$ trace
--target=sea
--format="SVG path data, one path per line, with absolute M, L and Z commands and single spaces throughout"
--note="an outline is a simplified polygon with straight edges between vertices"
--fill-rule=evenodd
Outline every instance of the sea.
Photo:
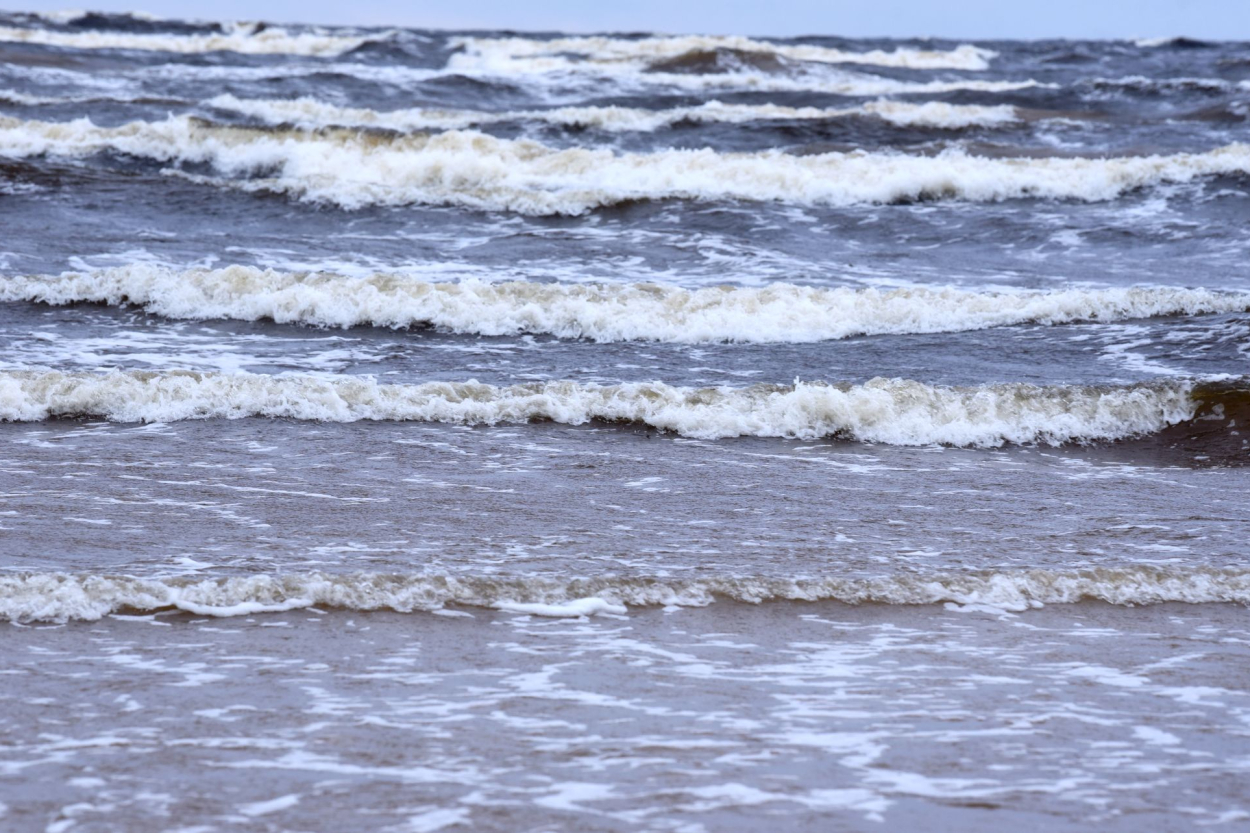
M 1187 40 L 1007 42 L 347 28 L 159 19 L 145 15 L 2 13 L 0 30 L 0 828 L 15 833 L 425 831 L 1168 831 L 1250 830 L 1250 44 Z

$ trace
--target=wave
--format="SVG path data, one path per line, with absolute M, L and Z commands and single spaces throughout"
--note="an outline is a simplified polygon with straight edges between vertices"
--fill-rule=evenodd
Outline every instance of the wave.
M 933 156 L 861 151 L 798 155 L 775 150 L 751 153 L 720 153 L 710 149 L 620 153 L 607 149 L 555 149 L 532 141 L 502 139 L 467 130 L 391 137 L 344 129 L 316 131 L 223 127 L 183 115 L 156 122 L 134 122 L 117 127 L 98 127 L 85 118 L 63 123 L 0 118 L 0 156 L 23 157 L 38 155 L 87 156 L 108 150 L 165 162 L 206 163 L 227 176 L 235 187 L 283 192 L 305 200 L 334 204 L 350 209 L 371 205 L 440 204 L 541 215 L 574 215 L 617 203 L 668 199 L 777 201 L 816 205 L 843 205 L 937 199 L 979 201 L 1042 198 L 1106 201 L 1138 188 L 1164 183 L 1182 183 L 1213 175 L 1250 173 L 1250 144 L 1232 144 L 1203 153 L 1107 158 L 987 158 L 952 149 Z
M 1132 41 L 1138 48 L 1150 48 L 1169 47 L 1181 49 L 1203 49 L 1215 47 L 1214 43 L 1181 36 L 1174 36 L 1170 37 L 1142 38 Z
M 949 79 L 918 82 L 823 68 L 823 72 L 805 72 L 785 75 L 773 73 L 744 70 L 713 74 L 698 74 L 656 71 L 617 75 L 612 80 L 624 89 L 649 90 L 657 86 L 675 88 L 693 94 L 708 94 L 714 91 L 765 93 L 818 93 L 850 97 L 873 97 L 899 95 L 934 95 L 957 92 L 1003 93 L 1038 88 L 1055 89 L 1059 86 L 1030 79 L 1017 81 L 974 79 Z M 555 78 L 560 83 L 567 82 L 567 75 L 529 76 L 526 81 Z M 601 79 L 591 79 L 594 84 L 601 87 Z
M 0 26 L 0 42 L 13 42 L 81 49 L 110 49 L 154 51 L 193 54 L 221 51 L 251 54 L 316 56 L 337 56 L 363 45 L 367 38 L 335 35 L 320 31 L 292 32 L 284 28 L 251 23 L 224 24 L 222 32 L 194 34 L 138 33 L 111 31 L 64 31 Z
M 452 55 L 448 63 L 449 68 L 508 74 L 544 72 L 594 66 L 644 66 L 693 54 L 718 50 L 810 63 L 851 63 L 895 68 L 924 69 L 985 70 L 997 52 L 965 43 L 949 51 L 899 47 L 891 51 L 857 52 L 805 44 L 782 44 L 736 36 L 681 36 L 628 39 L 601 36 L 540 39 L 519 37 L 497 38 L 471 36 L 453 38 L 449 44 L 460 51 Z
M 31 17 L 61 26 L 76 26 L 89 28 L 132 29 L 143 30 L 159 26 L 181 28 L 207 28 L 217 31 L 221 25 L 216 23 L 196 23 L 163 17 L 149 12 L 140 11 L 120 12 L 99 12 L 80 9 L 63 9 L 46 11 L 23 12 L 22 16 Z
M 205 65 L 182 62 L 151 64 L 132 70 L 131 76 L 186 79 L 197 83 L 211 78 L 229 87 L 229 82 L 264 81 L 288 81 L 292 76 L 312 78 L 323 85 L 335 78 L 360 80 L 408 90 L 416 84 L 455 85 L 469 84 L 480 90 L 516 90 L 523 86 L 536 86 L 542 99 L 554 102 L 605 94 L 604 78 L 571 78 L 566 75 L 503 76 L 392 63 L 380 64 L 341 60 L 311 63 L 247 65 L 221 63 Z M 922 81 L 910 81 L 846 71 L 832 67 L 819 67 L 820 71 L 782 75 L 746 69 L 712 75 L 664 72 L 639 72 L 615 76 L 610 82 L 618 94 L 649 94 L 659 87 L 705 97 L 723 93 L 814 93 L 863 98 L 904 95 L 936 95 L 961 92 L 1003 93 L 1035 88 L 1058 89 L 1058 85 L 1028 79 L 1015 81 L 962 78 Z M 99 74 L 40 66 L 20 68 L 24 76 L 80 86 L 114 86 L 117 81 L 103 82 Z
M 606 81 L 628 88 L 667 86 L 705 95 L 716 90 L 733 91 L 813 93 L 860 97 L 946 93 L 960 91 L 1006 92 L 1038 87 L 1055 87 L 1030 79 L 1017 81 L 950 78 L 916 82 L 851 71 L 840 66 L 852 64 L 907 69 L 985 70 L 997 52 L 966 44 L 947 51 L 899 47 L 891 51 L 856 52 L 807 44 L 784 44 L 733 36 L 693 36 L 633 38 L 605 37 L 564 37 L 547 40 L 521 37 L 502 38 L 467 36 L 450 39 L 449 45 L 458 50 L 448 60 L 445 70 L 476 76 L 525 81 L 524 83 L 601 85 Z
M 494 336 L 530 333 L 602 341 L 805 343 L 862 335 L 955 332 L 1032 322 L 1045 324 L 1250 311 L 1250 293 L 1154 287 L 995 292 L 919 287 L 889 289 L 820 288 L 778 283 L 759 288 L 727 286 L 693 289 L 644 283 L 624 284 L 461 281 L 454 283 L 383 274 L 357 278 L 321 273 L 287 273 L 242 266 L 182 271 L 148 264 L 55 276 L 9 276 L 0 281 L 0 300 L 67 304 L 81 302 L 138 305 L 165 318 L 269 320 L 329 327 L 375 326 L 398 328 L 429 325 L 454 332 Z
M 880 100 L 866 104 L 859 109 L 864 113 L 898 126 L 909 127 L 924 127 L 944 129 L 961 129 L 971 127 L 997 127 L 1020 122 L 1020 116 L 1015 107 L 1008 105 L 955 105 L 943 102 L 931 102 L 915 103 Z
M 0 103 L 27 106 L 58 105 L 90 103 L 143 103 L 150 104 L 183 105 L 189 103 L 181 99 L 165 96 L 137 94 L 128 94 L 113 92 L 106 94 L 92 94 L 69 96 L 43 96 L 33 95 L 10 89 L 0 89 Z
M 119 422 L 166 422 L 191 419 L 264 417 L 335 422 L 370 420 L 420 421 L 480 425 L 542 421 L 579 425 L 595 421 L 639 424 L 693 438 L 711 439 L 746 436 L 808 439 L 837 438 L 906 446 L 942 444 L 953 446 L 997 447 L 1009 443 L 1086 443 L 1151 434 L 1195 418 L 1201 402 L 1209 412 L 1227 397 L 1182 379 L 1121 386 L 1038 386 L 1016 383 L 961 387 L 934 386 L 907 380 L 878 378 L 862 384 L 802 383 L 743 387 L 689 388 L 650 382 L 606 385 L 556 381 L 498 387 L 474 381 L 384 385 L 369 377 L 201 373 L 189 371 L 60 372 L 52 370 L 0 371 L 0 421 L 36 421 L 66 417 L 93 417 Z
M 514 121 L 534 121 L 575 128 L 594 128 L 613 132 L 654 131 L 682 123 L 740 123 L 769 120 L 826 120 L 850 117 L 874 117 L 898 126 L 960 129 L 977 126 L 994 127 L 1015 123 L 1019 120 L 1014 106 L 953 105 L 942 102 L 916 103 L 882 100 L 851 108 L 790 107 L 771 104 L 749 105 L 709 101 L 702 105 L 658 110 L 613 106 L 592 106 L 494 112 L 419 108 L 384 111 L 338 106 L 307 97 L 292 99 L 241 99 L 225 93 L 205 102 L 210 106 L 247 115 L 275 125 L 293 125 L 310 129 L 339 126 L 374 127 L 400 131 L 460 129 Z
M 1190 77 L 1149 77 L 1137 75 L 1118 78 L 1092 78 L 1079 81 L 1079 86 L 1090 87 L 1097 90 L 1122 90 L 1158 94 L 1181 92 L 1199 92 L 1216 94 L 1240 90 L 1250 90 L 1250 81 L 1232 81 L 1216 78 Z
M 588 578 L 308 573 L 239 576 L 205 579 L 186 577 L 154 578 L 56 573 L 30 573 L 0 576 L 0 618 L 18 622 L 94 621 L 111 614 L 179 610 L 201 616 L 235 616 L 318 607 L 359 611 L 433 612 L 452 604 L 549 616 L 580 616 L 598 613 L 626 613 L 626 606 L 703 606 L 722 600 L 756 604 L 774 601 L 834 601 L 849 604 L 927 605 L 946 603 L 992 607 L 1012 611 L 1093 600 L 1126 606 L 1165 603 L 1250 603 L 1250 570 L 1129 566 L 1081 570 L 1004 570 L 928 575 L 901 575 L 873 578 L 830 577 L 784 578 L 725 576 L 683 580 L 669 578 L 608 576 Z
M 30 95 L 11 89 L 0 89 L 0 103 L 28 106 L 58 103 L 66 103 L 76 101 L 72 98 L 62 98 Z

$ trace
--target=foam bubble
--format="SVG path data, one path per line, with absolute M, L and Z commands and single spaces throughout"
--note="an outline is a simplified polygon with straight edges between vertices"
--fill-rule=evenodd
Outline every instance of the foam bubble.
M 1150 287 L 1004 292 L 973 291 L 948 287 L 880 289 L 824 288 L 775 283 L 760 288 L 720 287 L 690 289 L 652 284 L 543 283 L 522 281 L 491 282 L 468 278 L 456 283 L 382 274 L 359 278 L 313 273 L 286 273 L 241 266 L 212 270 L 174 270 L 147 263 L 98 271 L 50 276 L 11 276 L 0 283 L 0 300 L 53 303 L 97 302 L 140 305 L 151 312 L 171 318 L 261 320 L 335 327 L 366 325 L 397 328 L 430 325 L 455 332 L 486 335 L 543 334 L 608 342 L 636 340 L 687 343 L 715 342 L 804 343 L 861 335 L 954 332 L 1033 322 L 1051 324 L 1079 321 L 1110 321 L 1164 315 L 1250 311 L 1250 294 L 1164 287 Z

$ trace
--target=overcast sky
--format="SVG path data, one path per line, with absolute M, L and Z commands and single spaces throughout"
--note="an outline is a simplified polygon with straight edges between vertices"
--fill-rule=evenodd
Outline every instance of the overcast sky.
M 956 38 L 1106 38 L 1187 36 L 1201 38 L 1250 40 L 1250 0 L 926 0 L 650 0 L 374 0 L 218 0 L 211 4 L 174 0 L 94 1 L 84 5 L 101 10 L 125 11 L 137 8 L 160 16 L 211 19 L 234 19 L 451 28 L 507 28 L 527 30 L 692 32 L 773 35 L 828 34 L 851 36 L 930 36 Z M 77 3 L 35 2 L 2 4 L 8 10 L 54 11 Z

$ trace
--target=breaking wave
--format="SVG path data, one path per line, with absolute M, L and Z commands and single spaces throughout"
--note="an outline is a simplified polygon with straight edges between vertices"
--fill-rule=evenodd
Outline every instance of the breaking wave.
M 603 66 L 622 65 L 636 67 L 716 50 L 729 50 L 750 55 L 813 63 L 851 63 L 895 68 L 926 69 L 985 70 L 997 52 L 967 44 L 945 51 L 899 47 L 891 51 L 857 52 L 805 44 L 782 44 L 736 36 L 683 36 L 630 39 L 595 36 L 591 37 L 563 37 L 554 39 L 467 37 L 452 38 L 450 44 L 460 50 L 449 59 L 448 68 L 491 72 L 504 75 L 574 69 L 588 65 Z
M 241 99 L 226 93 L 207 101 L 210 106 L 254 117 L 275 125 L 294 125 L 305 128 L 348 126 L 385 128 L 400 131 L 461 129 L 505 122 L 534 121 L 575 128 L 592 128 L 615 132 L 660 130 L 682 122 L 705 123 L 740 123 L 769 120 L 826 120 L 850 117 L 874 117 L 898 126 L 949 129 L 1004 126 L 1019 121 L 1013 106 L 954 105 L 941 102 L 914 103 L 882 100 L 851 108 L 792 107 L 770 104 L 757 105 L 733 104 L 712 101 L 696 106 L 656 110 L 615 106 L 594 106 L 494 112 L 419 108 L 380 112 L 365 108 L 340 107 L 309 97 L 290 99 Z
M 979 201 L 1036 198 L 1106 201 L 1146 185 L 1187 182 L 1211 175 L 1250 173 L 1250 144 L 1232 144 L 1202 153 L 1106 158 L 987 158 L 952 149 L 934 156 L 858 151 L 799 156 L 775 150 L 752 153 L 720 153 L 710 149 L 625 153 L 586 148 L 556 149 L 531 141 L 501 139 L 468 130 L 392 137 L 347 130 L 311 131 L 222 127 L 183 115 L 156 122 L 135 122 L 117 127 L 98 127 L 86 119 L 58 123 L 0 118 L 0 155 L 19 157 L 38 155 L 86 156 L 108 150 L 165 162 L 206 163 L 231 179 L 228 184 L 252 190 L 273 190 L 350 209 L 379 204 L 445 204 L 539 215 L 574 214 L 629 201 L 670 199 L 779 201 L 803 204 L 844 205 L 946 198 Z
M 558 381 L 496 386 L 471 381 L 384 385 L 369 377 L 121 371 L 103 373 L 17 370 L 0 372 L 0 421 L 36 421 L 65 417 L 96 417 L 118 422 L 166 422 L 190 419 L 268 417 L 335 422 L 367 420 L 427 421 L 476 425 L 546 421 L 575 425 L 597 421 L 640 424 L 688 437 L 708 439 L 745 436 L 811 439 L 836 438 L 900 445 L 1000 446 L 1006 443 L 1082 443 L 1151 434 L 1194 418 L 1200 406 L 1223 417 L 1222 398 L 1246 393 L 1212 393 L 1188 380 L 1116 386 L 1038 386 L 1014 383 L 963 387 L 934 386 L 907 380 L 878 378 L 862 384 L 802 383 L 743 387 L 687 388 L 652 382 L 605 385 Z
M 222 51 L 250 54 L 320 56 L 337 56 L 356 48 L 366 42 L 365 38 L 329 34 L 323 31 L 292 32 L 284 28 L 250 23 L 225 24 L 221 32 L 191 34 L 145 33 L 110 31 L 64 31 L 30 28 L 0 27 L 0 42 L 14 42 L 82 49 L 103 49 L 136 50 L 194 54 Z
M 317 607 L 364 611 L 435 611 L 450 605 L 480 607 L 544 616 L 574 616 L 626 612 L 626 606 L 704 606 L 719 600 L 755 603 L 774 601 L 834 601 L 851 604 L 923 605 L 946 603 L 991 607 L 1011 611 L 1091 600 L 1127 605 L 1167 603 L 1250 603 L 1250 571 L 1234 569 L 1130 566 L 1081 570 L 1043 570 L 985 571 L 932 575 L 900 575 L 877 578 L 783 578 L 726 576 L 684 580 L 670 578 L 609 576 L 589 578 L 304 573 L 203 579 L 33 573 L 0 576 L 0 618 L 18 622 L 97 620 L 113 613 L 179 610 L 202 616 L 234 616 Z
M 178 270 L 138 263 L 131 266 L 57 276 L 12 276 L 0 281 L 0 300 L 65 304 L 83 302 L 138 305 L 157 315 L 182 319 L 270 320 L 330 327 L 374 326 L 391 327 L 433 326 L 454 332 L 487 335 L 543 334 L 600 341 L 804 343 L 862 335 L 955 332 L 1032 322 L 1047 324 L 1250 311 L 1250 293 L 1155 287 L 996 292 L 917 287 L 892 289 L 819 288 L 780 283 L 759 288 L 726 286 L 694 289 L 649 284 L 545 283 L 522 281 L 492 282 L 469 279 L 454 283 L 382 274 L 360 278 L 318 273 L 286 273 L 241 266 L 212 270 Z

